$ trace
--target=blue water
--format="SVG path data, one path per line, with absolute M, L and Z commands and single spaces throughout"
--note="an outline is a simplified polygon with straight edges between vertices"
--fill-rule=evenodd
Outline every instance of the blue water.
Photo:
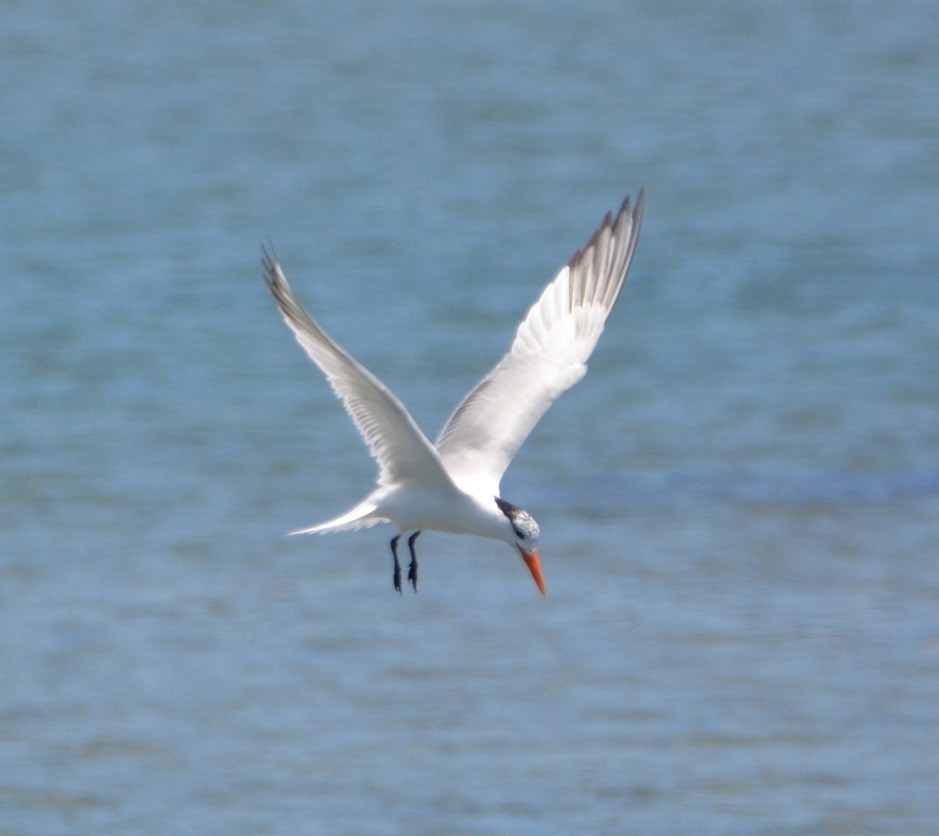
M 935 3 L 419 3 L 6 3 L 0 18 L 0 398 L 0 833 L 934 833 L 939 815 L 939 8 Z M 630 278 L 583 383 L 558 403 L 528 441 L 503 483 L 503 494 L 539 519 L 548 598 L 540 600 L 522 563 L 502 544 L 430 533 L 421 537 L 421 593 L 392 593 L 386 528 L 319 539 L 281 536 L 342 511 L 369 489 L 375 469 L 331 391 L 285 330 L 259 277 L 260 246 L 270 235 L 294 287 L 329 331 L 398 393 L 431 437 L 457 400 L 500 357 L 528 304 L 610 208 L 645 185 L 645 223 Z

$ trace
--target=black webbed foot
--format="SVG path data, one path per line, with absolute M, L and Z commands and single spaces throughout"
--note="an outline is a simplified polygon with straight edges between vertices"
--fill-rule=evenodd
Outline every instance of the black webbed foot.
M 390 543 L 394 561 L 393 574 L 393 581 L 394 589 L 400 594 L 402 593 L 401 578 L 401 569 L 398 558 L 397 551 L 397 545 L 400 538 L 400 535 L 393 537 Z M 409 580 L 410 578 L 410 570 L 409 572 Z
M 417 592 L 418 566 L 416 558 L 415 549 L 414 545 L 417 538 L 422 532 L 418 529 L 408 540 L 408 544 L 411 557 L 411 561 L 409 565 L 407 579 L 412 585 L 415 592 Z

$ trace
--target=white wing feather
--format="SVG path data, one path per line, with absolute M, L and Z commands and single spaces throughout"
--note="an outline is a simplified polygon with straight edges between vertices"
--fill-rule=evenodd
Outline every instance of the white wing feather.
M 586 363 L 597 342 L 623 284 L 634 251 L 642 216 L 643 194 L 640 189 L 635 208 L 631 210 L 628 196 L 614 219 L 609 213 L 583 250 L 577 252 L 543 292 L 520 325 L 510 350 L 485 378 L 468 394 L 444 425 L 435 444 L 448 474 L 460 487 L 473 493 L 498 495 L 501 477 L 523 442 L 553 402 L 586 374 Z
M 373 375 L 332 340 L 308 314 L 293 292 L 273 254 L 265 250 L 262 259 L 264 277 L 286 323 L 308 355 L 321 369 L 353 420 L 379 466 L 378 484 L 384 486 L 406 483 L 434 488 L 452 487 L 452 483 L 442 466 L 439 455 L 398 398 Z

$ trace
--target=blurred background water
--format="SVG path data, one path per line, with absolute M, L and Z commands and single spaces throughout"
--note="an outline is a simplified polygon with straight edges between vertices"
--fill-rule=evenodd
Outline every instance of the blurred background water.
M 49 4 L 11 1 L 0 12 L 0 384 L 0 833 L 934 832 L 939 814 L 939 213 L 939 7 L 932 3 L 561 2 L 478 3 L 108 2 Z M 425 533 L 420 595 L 392 593 L 386 528 L 328 538 L 284 538 L 282 533 L 341 512 L 372 485 L 373 465 L 329 388 L 291 339 L 258 277 L 260 244 L 270 235 L 294 287 L 329 331 L 398 393 L 431 437 L 455 403 L 504 351 L 524 310 L 610 208 L 645 185 L 646 219 L 630 278 L 583 383 L 556 405 L 529 440 L 503 483 L 503 494 L 540 520 L 548 599 L 540 600 L 522 564 L 500 543 Z

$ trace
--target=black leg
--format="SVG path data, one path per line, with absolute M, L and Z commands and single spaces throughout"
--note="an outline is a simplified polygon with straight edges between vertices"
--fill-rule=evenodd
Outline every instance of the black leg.
M 397 553 L 397 545 L 401 535 L 397 535 L 390 542 L 394 562 L 393 577 L 393 582 L 395 590 L 401 594 L 402 590 L 401 585 L 401 570 Z
M 414 543 L 422 531 L 418 530 L 408 539 L 408 543 L 411 559 L 409 566 L 407 578 L 412 585 L 415 592 L 417 591 L 418 563 L 417 565 Z

